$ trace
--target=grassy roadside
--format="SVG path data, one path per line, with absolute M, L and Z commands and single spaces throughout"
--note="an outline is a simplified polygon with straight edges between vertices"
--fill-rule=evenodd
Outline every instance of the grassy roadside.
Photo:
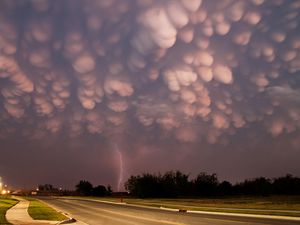
M 29 215 L 35 220 L 45 220 L 56 221 L 60 221 L 68 219 L 67 217 L 60 213 L 55 210 L 44 203 L 34 198 L 28 197 L 24 198 L 27 199 L 30 203 L 28 210 Z
M 18 201 L 14 199 L 9 196 L 0 196 L 0 224 L 3 225 L 8 225 L 11 223 L 8 223 L 5 217 L 6 211 L 17 203 Z
M 220 198 L 191 199 L 144 199 L 128 198 L 124 198 L 123 201 L 130 204 L 134 204 L 147 206 L 172 208 L 190 210 L 217 212 L 238 213 L 255 214 L 266 215 L 289 216 L 300 217 L 300 196 L 272 196 L 268 197 L 242 197 Z M 120 202 L 120 198 L 97 198 L 89 197 L 89 198 L 101 200 L 105 201 Z

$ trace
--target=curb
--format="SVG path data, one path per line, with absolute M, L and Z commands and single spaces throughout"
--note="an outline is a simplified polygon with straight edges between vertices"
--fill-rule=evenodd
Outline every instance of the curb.
M 158 207 L 162 210 L 175 212 L 179 212 L 179 209 L 169 208 L 161 206 L 162 207 Z
M 74 223 L 78 221 L 74 218 L 69 218 L 69 219 L 62 221 L 58 223 L 59 225 L 61 224 L 65 224 Z
M 177 209 L 164 207 L 160 206 L 162 207 L 158 207 L 162 210 L 175 212 L 186 213 L 198 214 L 207 215 L 216 215 L 229 216 L 240 217 L 257 218 L 264 219 L 283 220 L 296 221 L 300 221 L 300 217 L 284 216 L 266 215 L 254 214 L 236 213 L 217 212 L 203 211 L 189 210 L 181 209 Z
M 185 213 L 188 211 L 184 209 L 179 209 L 169 208 L 161 206 L 162 207 L 158 207 L 162 210 L 176 212 Z
M 77 220 L 74 218 L 69 217 L 71 218 L 68 219 L 60 222 L 56 225 L 67 224 L 82 225 L 89 225 L 85 223 Z
M 236 213 L 231 213 L 217 212 L 201 211 L 189 210 L 186 212 L 190 213 L 208 215 L 217 215 L 228 216 L 241 217 L 256 218 L 265 219 L 282 220 L 296 221 L 300 221 L 300 217 L 284 216 L 266 215 L 254 214 Z

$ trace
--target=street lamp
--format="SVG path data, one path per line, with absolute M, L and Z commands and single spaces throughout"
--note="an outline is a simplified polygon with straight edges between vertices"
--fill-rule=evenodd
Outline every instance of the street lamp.
M 0 196 L 2 194 L 3 195 L 11 193 L 10 192 L 10 191 L 7 190 L 7 185 L 4 185 L 3 181 L 2 183 L 2 179 L 0 176 Z
M 3 184 L 4 183 L 0 182 L 0 194 L 3 194 L 1 195 L 5 194 L 5 190 L 3 188 Z M 0 179 L 0 181 L 1 181 L 1 180 Z

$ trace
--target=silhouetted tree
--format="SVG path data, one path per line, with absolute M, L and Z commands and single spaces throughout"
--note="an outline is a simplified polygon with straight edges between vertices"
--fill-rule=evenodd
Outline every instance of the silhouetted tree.
M 79 194 L 87 196 L 92 195 L 93 187 L 93 185 L 89 182 L 85 180 L 81 180 L 76 186 L 76 190 Z
M 104 196 L 108 195 L 108 192 L 105 186 L 101 185 L 99 185 L 95 187 L 92 189 L 92 195 L 95 196 Z
M 113 191 L 111 186 L 109 184 L 107 187 L 107 195 L 112 195 L 112 193 Z
M 194 191 L 197 196 L 211 196 L 216 195 L 217 191 L 218 184 L 218 180 L 216 175 L 215 173 L 211 175 L 210 175 L 206 173 L 200 173 L 193 182 L 194 187 Z
M 275 178 L 273 182 L 273 192 L 274 194 L 278 194 L 291 195 L 289 194 L 296 195 L 296 194 L 299 195 L 300 193 L 300 178 L 296 177 L 294 177 L 290 174 L 287 174 L 287 175 L 283 177 Z
M 161 191 L 161 195 L 165 197 L 176 197 L 178 194 L 178 190 L 179 192 L 176 182 L 175 173 L 172 171 L 168 172 L 166 172 L 161 178 L 161 179 L 157 181 L 162 185 L 160 185 L 162 189 Z
M 233 193 L 233 187 L 231 183 L 227 181 L 225 181 L 221 182 L 218 186 L 218 194 L 222 196 L 226 196 L 234 194 Z
M 56 189 L 57 188 L 52 187 L 54 186 L 50 184 L 45 184 L 43 185 L 39 185 L 38 187 L 39 191 L 52 191 Z
M 161 184 L 160 182 L 161 176 L 157 176 L 150 174 L 144 174 L 141 176 L 131 176 L 125 184 L 125 186 L 126 190 L 130 192 L 132 195 L 143 198 L 158 197 L 162 197 L 163 195 Z
M 263 177 L 258 177 L 260 178 L 249 179 L 251 180 L 245 180 L 244 182 L 240 183 L 240 190 L 241 194 L 250 195 L 258 195 L 265 196 L 270 195 L 271 191 L 271 184 L 270 180 Z
M 191 183 L 189 181 L 189 175 L 187 175 L 179 171 L 176 171 L 175 177 L 175 181 L 177 189 L 177 196 L 187 196 L 192 195 L 191 190 Z

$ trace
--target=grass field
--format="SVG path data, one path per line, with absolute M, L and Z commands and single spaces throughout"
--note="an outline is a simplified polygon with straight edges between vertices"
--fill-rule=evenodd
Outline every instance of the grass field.
M 292 216 L 300 217 L 300 196 L 273 196 L 269 197 L 239 197 L 221 198 L 189 199 L 144 199 L 128 198 L 124 198 L 123 201 L 130 204 L 134 204 L 147 206 L 160 207 L 172 208 L 190 210 L 208 211 L 215 212 L 241 213 L 254 214 L 269 215 Z M 106 201 L 120 202 L 120 198 L 93 198 Z
M 0 196 L 0 224 L 3 225 L 7 225 L 11 223 L 8 223 L 5 217 L 6 211 L 13 206 L 18 202 L 17 200 L 13 199 L 9 196 Z
M 26 199 L 29 201 L 30 201 L 30 206 L 29 204 L 28 212 L 31 217 L 36 220 L 45 220 L 56 221 L 60 221 L 68 219 L 67 217 L 60 213 L 55 210 L 44 203 L 36 199 L 27 197 Z

